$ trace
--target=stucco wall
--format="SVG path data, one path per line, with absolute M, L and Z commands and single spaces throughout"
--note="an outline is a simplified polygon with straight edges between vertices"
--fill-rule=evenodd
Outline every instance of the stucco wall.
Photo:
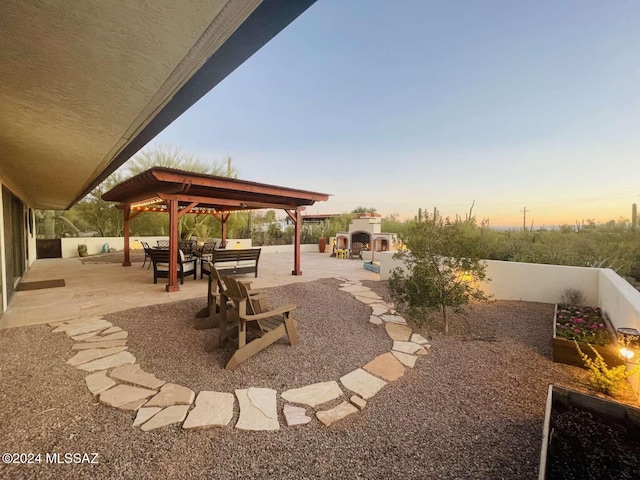
M 74 238 L 62 238 L 62 252 L 63 258 L 69 258 L 78 257 L 78 253 L 77 248 L 79 244 L 86 244 L 89 256 L 101 253 L 104 244 L 108 243 L 110 248 L 114 248 L 119 251 L 124 249 L 124 241 L 123 237 L 74 237 Z M 157 245 L 157 240 L 168 240 L 168 236 L 160 236 L 156 237 L 130 237 L 130 249 L 138 249 L 142 248 L 139 242 L 144 241 L 148 242 L 151 247 Z M 292 245 L 282 245 L 261 247 L 263 253 L 273 252 L 274 253 L 289 252 L 293 253 L 295 247 Z M 240 242 L 240 249 L 252 248 L 252 239 L 227 239 L 227 249 L 236 248 L 236 244 Z M 318 244 L 304 244 L 300 246 L 302 252 L 318 252 Z M 210 240 L 220 243 L 221 238 L 213 238 Z
M 586 303 L 596 305 L 599 299 L 598 284 L 598 269 L 582 267 L 561 266 L 487 260 L 487 275 L 492 281 L 484 282 L 483 289 L 486 293 L 493 295 L 497 300 L 518 300 L 551 303 L 557 303 L 560 299 L 563 290 L 567 288 L 576 288 L 582 290 L 586 298 Z M 381 280 L 389 279 L 389 272 L 396 267 L 403 267 L 402 262 L 393 259 L 393 252 L 384 252 L 379 255 L 381 270 Z
M 598 304 L 609 317 L 616 328 L 627 327 L 635 328 L 640 330 L 640 293 L 611 269 L 599 269 L 599 297 Z
M 551 303 L 557 303 L 561 298 L 562 291 L 567 288 L 575 288 L 581 290 L 585 296 L 585 304 L 599 306 L 610 318 L 615 328 L 630 327 L 640 330 L 640 293 L 611 269 L 536 264 L 487 260 L 487 275 L 492 281 L 484 283 L 483 290 L 498 300 L 518 300 Z M 397 266 L 403 267 L 402 263 L 393 259 L 393 252 L 384 252 L 379 254 L 381 270 L 381 280 L 388 280 L 390 271 Z
M 585 297 L 585 303 L 591 305 L 597 305 L 599 296 L 598 291 L 598 269 L 585 267 L 561 266 L 487 260 L 487 276 L 492 281 L 483 283 L 483 290 L 500 300 L 518 300 L 549 303 L 556 303 L 560 301 L 563 290 L 570 288 L 581 290 Z

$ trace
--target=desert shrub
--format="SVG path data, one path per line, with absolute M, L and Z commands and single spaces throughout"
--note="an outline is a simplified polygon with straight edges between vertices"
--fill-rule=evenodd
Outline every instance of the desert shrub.
M 585 301 L 585 297 L 583 293 L 580 289 L 570 288 L 565 288 L 561 294 L 561 303 L 570 305 L 571 306 L 576 306 L 583 305 Z
M 625 365 L 609 368 L 603 358 L 595 348 L 589 345 L 595 355 L 595 359 L 592 359 L 580 349 L 579 343 L 574 342 L 579 353 L 589 371 L 589 382 L 595 389 L 603 393 L 610 395 L 617 392 L 619 383 L 639 371 L 638 367 L 628 371 Z

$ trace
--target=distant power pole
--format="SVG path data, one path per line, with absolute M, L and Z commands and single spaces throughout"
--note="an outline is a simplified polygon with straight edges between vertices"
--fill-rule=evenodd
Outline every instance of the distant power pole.
M 631 224 L 632 230 L 635 230 L 637 226 L 637 205 L 638 204 L 634 203 L 632 205 L 632 222 Z
M 521 212 L 523 212 L 523 232 L 526 232 L 526 216 L 527 210 L 526 205 Z

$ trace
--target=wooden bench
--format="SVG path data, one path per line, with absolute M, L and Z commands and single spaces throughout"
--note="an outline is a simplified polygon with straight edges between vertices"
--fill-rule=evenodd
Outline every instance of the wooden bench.
M 257 277 L 258 273 L 258 264 L 261 248 L 255 249 L 242 249 L 214 250 L 210 261 L 217 270 L 220 275 L 230 275 L 252 273 Z

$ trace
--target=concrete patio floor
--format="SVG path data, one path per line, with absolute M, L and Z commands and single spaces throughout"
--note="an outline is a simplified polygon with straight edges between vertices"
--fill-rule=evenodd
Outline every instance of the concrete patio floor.
M 78 258 L 66 259 L 41 259 L 36 261 L 23 278 L 23 282 L 32 282 L 45 280 L 64 279 L 66 287 L 14 292 L 8 308 L 0 320 L 0 329 L 38 324 L 107 314 L 138 307 L 178 301 L 206 296 L 207 279 L 186 279 L 178 292 L 169 293 L 165 291 L 166 279 L 161 279 L 154 285 L 152 269 L 141 268 L 142 263 L 133 263 L 131 267 L 123 267 L 119 264 L 107 263 L 103 264 L 83 263 Z M 302 276 L 291 275 L 294 256 L 290 253 L 264 253 L 260 258 L 257 278 L 245 274 L 242 279 L 251 280 L 253 288 L 266 288 L 333 277 L 347 277 L 354 280 L 379 280 L 379 275 L 363 268 L 363 262 L 358 260 L 344 260 L 333 258 L 326 254 L 303 252 L 301 260 Z

